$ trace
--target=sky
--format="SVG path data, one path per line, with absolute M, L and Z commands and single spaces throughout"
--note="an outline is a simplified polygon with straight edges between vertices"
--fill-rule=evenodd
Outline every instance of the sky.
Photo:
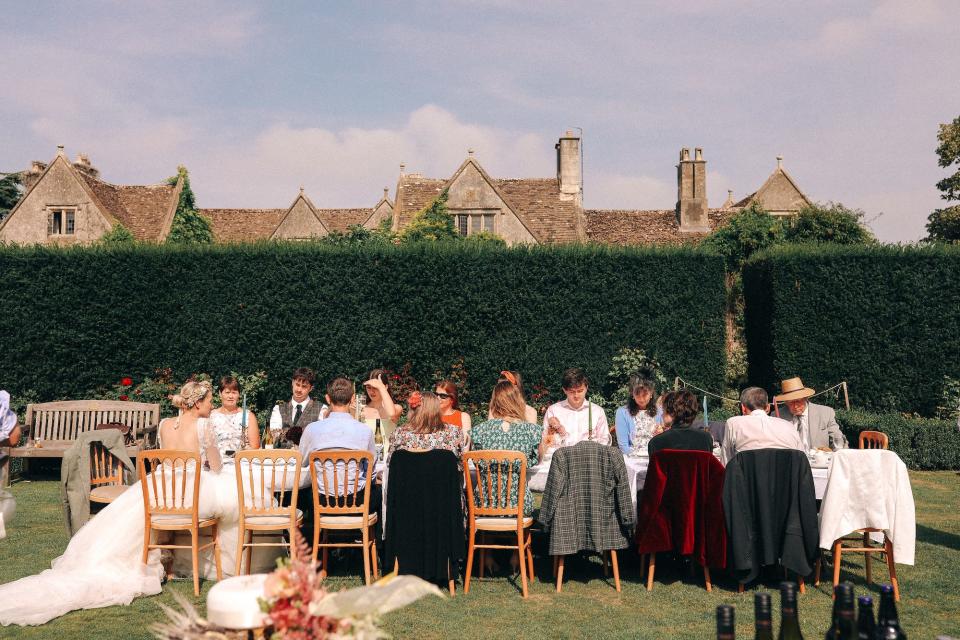
M 449 178 L 471 149 L 493 177 L 549 177 L 556 174 L 555 142 L 568 129 L 583 133 L 585 207 L 625 209 L 673 208 L 676 198 L 676 164 L 681 147 L 703 147 L 710 206 L 720 206 L 731 189 L 737 200 L 757 189 L 776 166 L 776 155 L 810 199 L 862 209 L 869 225 L 884 242 L 915 241 L 923 236 L 927 214 L 942 204 L 934 184 L 946 174 L 935 157 L 937 125 L 959 117 L 960 3 L 955 0 L 780 0 L 654 0 L 569 2 L 487 0 L 426 2 L 158 2 L 14 3 L 3 0 L 0 25 L 0 173 L 25 169 L 32 160 L 50 161 L 61 143 L 70 157 L 86 153 L 107 182 L 150 185 L 188 167 L 199 207 L 287 207 L 302 185 L 318 208 L 374 206 L 388 186 L 392 199 L 401 167 L 432 177 Z

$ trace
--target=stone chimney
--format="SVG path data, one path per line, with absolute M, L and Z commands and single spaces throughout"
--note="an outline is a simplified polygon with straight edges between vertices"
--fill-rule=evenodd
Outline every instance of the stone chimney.
M 680 152 L 680 161 L 677 166 L 678 174 L 678 200 L 676 206 L 677 221 L 681 232 L 696 233 L 710 232 L 706 187 L 706 171 L 701 148 L 694 148 L 694 160 L 690 160 L 690 152 L 688 148 L 682 148 Z
M 581 154 L 581 142 L 580 137 L 575 135 L 570 129 L 559 140 L 555 147 L 557 151 L 557 177 L 560 189 L 561 200 L 574 200 L 578 208 L 582 208 L 582 177 Z
M 88 156 L 84 154 L 79 154 L 73 164 L 74 168 L 96 179 L 99 179 L 99 170 L 92 165 Z

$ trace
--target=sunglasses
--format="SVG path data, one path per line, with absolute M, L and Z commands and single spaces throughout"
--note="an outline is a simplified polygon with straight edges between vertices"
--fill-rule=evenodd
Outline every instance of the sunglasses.
M 450 394 L 440 392 L 436 392 L 435 394 L 438 398 L 443 399 L 448 399 L 452 397 Z

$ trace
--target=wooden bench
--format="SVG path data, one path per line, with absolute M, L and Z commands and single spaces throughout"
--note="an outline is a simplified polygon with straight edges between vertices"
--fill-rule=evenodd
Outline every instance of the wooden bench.
M 114 422 L 130 426 L 134 444 L 128 447 L 128 452 L 133 458 L 139 450 L 152 447 L 156 439 L 156 432 L 160 418 L 159 404 L 104 400 L 82 400 L 28 404 L 24 428 L 28 436 L 28 446 L 11 447 L 5 451 L 9 456 L 2 461 L 8 467 L 10 458 L 23 458 L 25 463 L 32 458 L 62 458 L 65 452 L 82 433 L 93 430 L 100 424 Z M 0 472 L 0 478 L 9 475 Z

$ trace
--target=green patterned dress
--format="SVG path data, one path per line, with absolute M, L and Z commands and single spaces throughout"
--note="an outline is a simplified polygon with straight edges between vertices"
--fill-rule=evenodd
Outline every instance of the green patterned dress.
M 473 450 L 509 450 L 523 452 L 527 457 L 527 478 L 531 477 L 528 469 L 539 462 L 538 451 L 542 436 L 542 427 L 536 424 L 523 422 L 513 423 L 505 430 L 501 427 L 505 422 L 501 419 L 489 419 L 472 427 L 470 433 Z M 514 464 L 511 473 L 510 505 L 515 506 L 518 501 L 519 464 Z M 524 515 L 531 515 L 533 508 L 533 501 L 529 486 L 526 486 L 524 500 Z M 500 504 L 503 504 L 507 485 L 505 477 L 500 484 Z M 481 491 L 476 491 L 475 496 L 476 503 L 481 505 Z M 484 477 L 481 469 L 480 478 Z

